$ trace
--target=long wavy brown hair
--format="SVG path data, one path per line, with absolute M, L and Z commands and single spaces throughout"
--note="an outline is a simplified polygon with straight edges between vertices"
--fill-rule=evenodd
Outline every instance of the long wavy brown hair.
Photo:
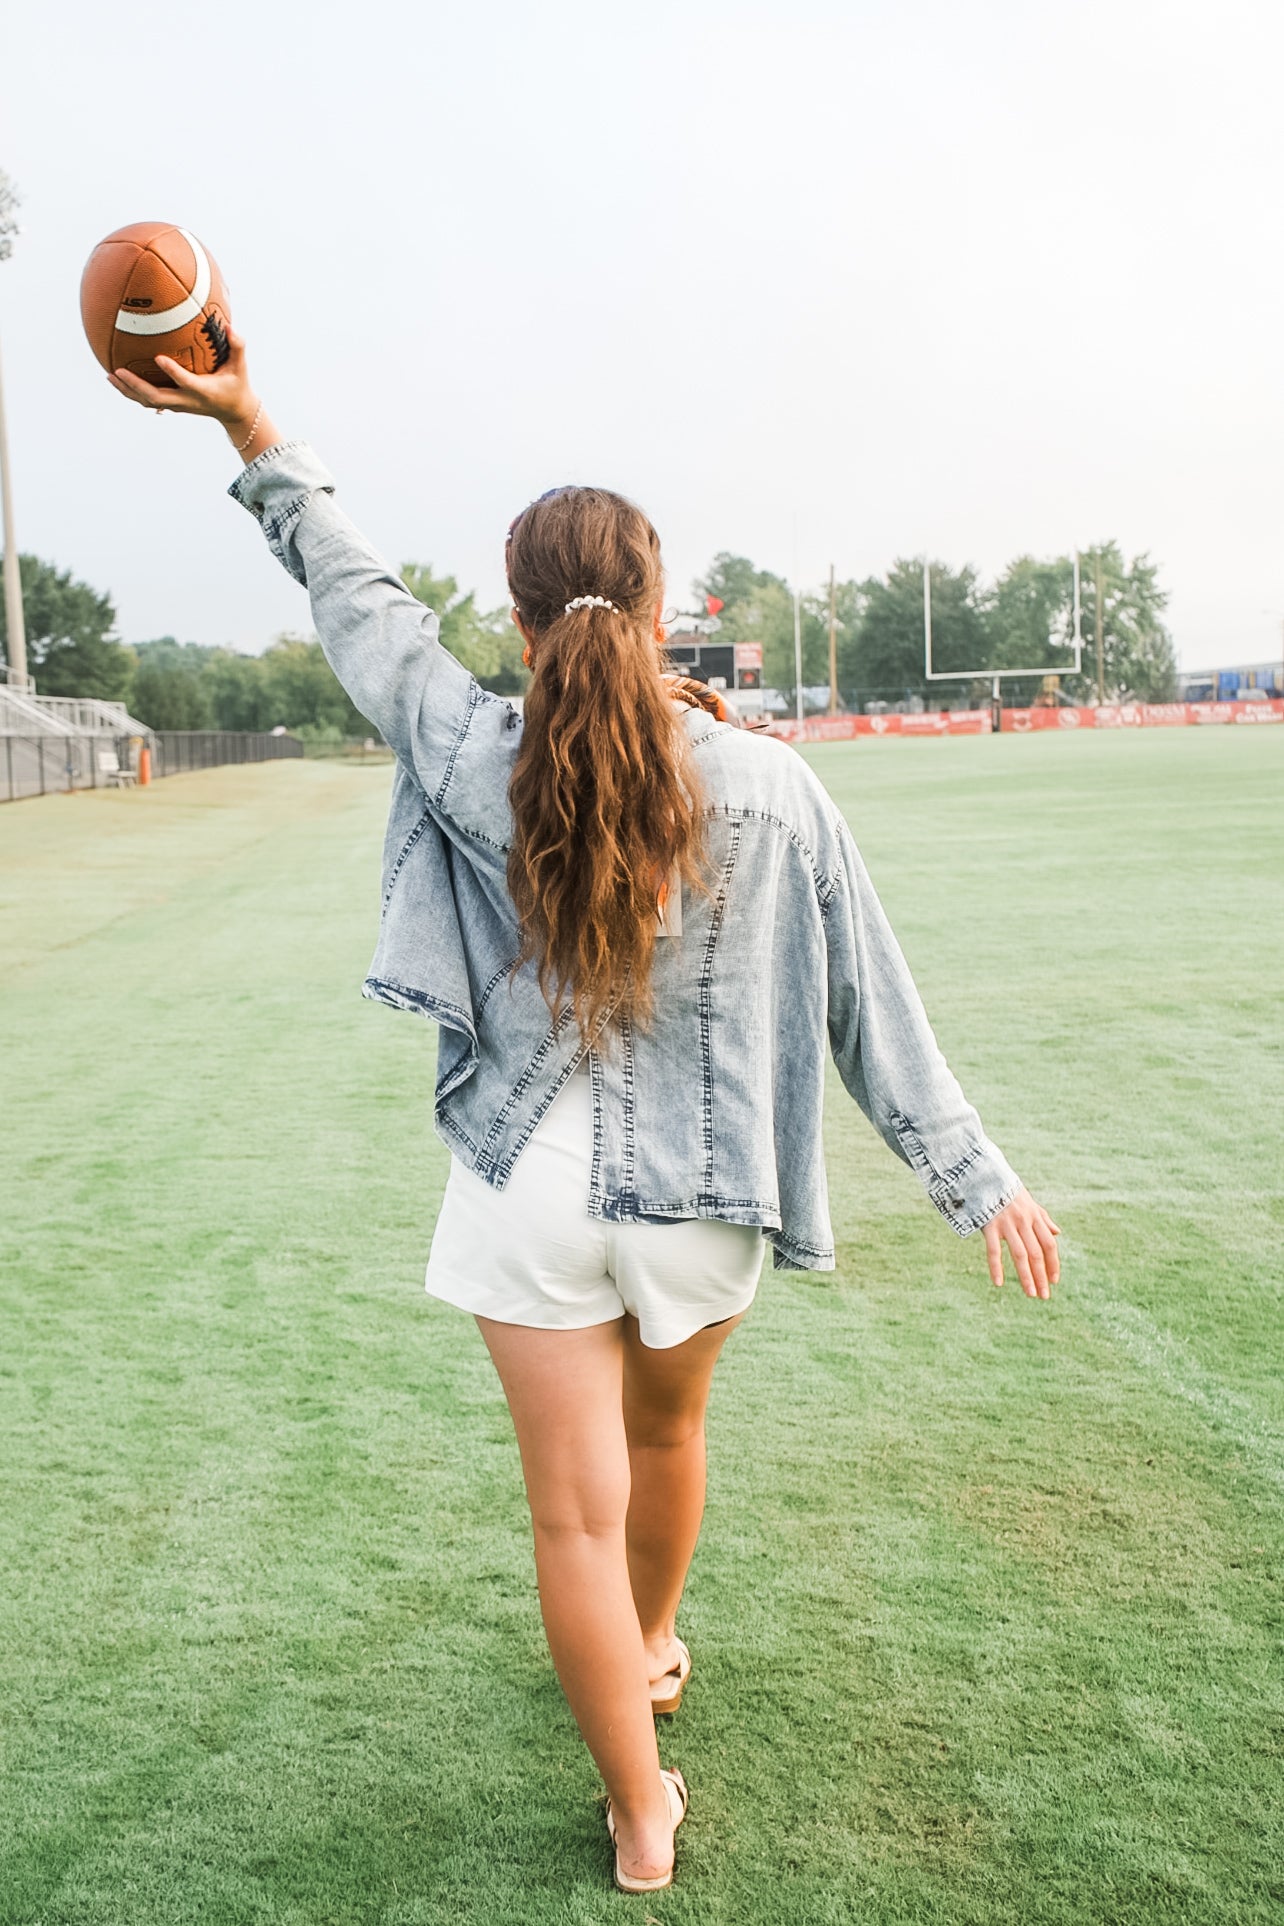
M 506 872 L 522 933 L 521 961 L 536 960 L 541 989 L 554 1010 L 568 997 L 583 1037 L 618 1028 L 626 1018 L 644 1026 L 653 1012 L 652 976 L 660 900 L 678 881 L 704 888 L 701 801 L 671 683 L 665 679 L 657 615 L 664 582 L 657 534 L 645 514 L 629 500 L 604 489 L 566 486 L 544 494 L 519 515 L 509 531 L 506 569 L 515 608 L 532 639 L 528 653 L 532 674 L 510 794 L 514 833 Z M 565 605 L 585 595 L 606 598 L 615 608 Z

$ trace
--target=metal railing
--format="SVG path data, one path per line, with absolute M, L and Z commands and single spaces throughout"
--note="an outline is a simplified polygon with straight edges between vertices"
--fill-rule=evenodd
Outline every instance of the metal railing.
M 81 734 L 105 734 L 112 737 L 151 734 L 147 726 L 131 715 L 123 702 L 95 698 L 37 695 L 33 692 L 29 698 L 33 705 L 46 715 L 56 728 L 60 723 Z
M 36 701 L 33 692 L 24 692 L 11 685 L 0 686 L 0 735 L 45 735 L 50 734 L 69 735 L 75 733 L 70 724 L 55 713 L 51 714 Z
M 99 733 L 94 735 L 66 733 L 0 734 L 0 802 L 116 785 L 120 772 L 137 770 L 137 739 L 127 735 L 115 738 Z M 161 777 L 224 765 L 301 758 L 304 745 L 295 737 L 253 733 L 208 731 L 204 732 L 156 732 L 151 736 L 152 776 Z

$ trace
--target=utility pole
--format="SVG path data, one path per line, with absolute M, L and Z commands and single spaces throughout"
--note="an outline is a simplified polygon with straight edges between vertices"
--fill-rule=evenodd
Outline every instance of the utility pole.
M 1099 550 L 1094 560 L 1095 602 L 1095 635 L 1097 678 L 1097 698 L 1099 706 L 1105 705 L 1104 677 L 1103 600 L 1103 576 L 1101 555 Z
M 794 644 L 796 695 L 796 719 L 801 723 L 804 718 L 804 704 L 802 674 L 801 615 L 801 590 L 796 585 L 794 595 Z
M 836 601 L 835 572 L 834 565 L 831 561 L 829 581 L 829 627 L 828 631 L 829 651 L 829 714 L 835 717 L 838 713 L 838 702 L 836 648 Z
M 3 383 L 0 375 L 0 516 L 4 546 L 3 572 L 9 684 L 21 692 L 27 688 L 27 663 L 21 587 L 12 505 L 9 459 L 3 401 Z M 0 170 L 0 262 L 11 255 L 13 238 L 19 231 L 16 216 L 18 197 L 6 175 Z

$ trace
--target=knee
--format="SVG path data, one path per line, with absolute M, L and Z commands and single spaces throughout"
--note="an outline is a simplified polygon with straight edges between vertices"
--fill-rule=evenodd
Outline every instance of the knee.
M 661 1411 L 629 1413 L 626 1418 L 626 1429 L 630 1451 L 641 1449 L 672 1451 L 684 1450 L 704 1440 L 704 1411 Z
M 578 1545 L 605 1544 L 615 1537 L 623 1538 L 626 1512 L 606 1512 L 589 1509 L 581 1511 L 560 1507 L 532 1509 L 532 1522 L 535 1538 L 551 1548 L 568 1548 Z
M 608 1483 L 585 1488 L 567 1488 L 530 1497 L 530 1506 L 533 1528 L 538 1536 L 551 1543 L 568 1543 L 574 1540 L 605 1540 L 624 1531 L 629 1499 L 628 1481 L 613 1480 Z

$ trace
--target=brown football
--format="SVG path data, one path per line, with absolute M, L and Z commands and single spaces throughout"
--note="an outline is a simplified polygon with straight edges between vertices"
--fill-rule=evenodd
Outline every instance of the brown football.
M 99 243 L 86 264 L 81 283 L 81 311 L 84 330 L 97 360 L 109 373 L 123 367 L 157 386 L 173 386 L 171 379 L 155 366 L 154 354 L 168 355 L 195 373 L 212 373 L 227 360 L 230 317 L 226 290 L 217 264 L 190 231 L 162 222 L 142 222 L 120 228 Z

